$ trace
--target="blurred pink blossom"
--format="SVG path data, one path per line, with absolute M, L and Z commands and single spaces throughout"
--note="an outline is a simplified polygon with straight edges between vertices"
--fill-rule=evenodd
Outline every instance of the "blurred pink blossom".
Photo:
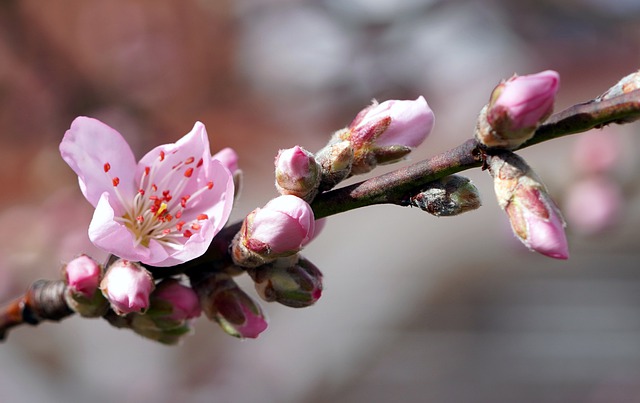
M 623 202 L 623 198 L 621 190 L 617 183 L 604 177 L 597 176 L 593 176 L 582 180 L 572 185 L 569 189 L 565 202 L 565 210 L 567 215 L 567 219 L 573 229 L 580 233 L 587 235 L 597 234 L 610 227 L 618 221 L 622 210 Z
M 579 135 L 574 146 L 572 156 L 573 164 L 580 173 L 589 174 L 602 173 L 613 170 L 616 164 L 622 156 L 622 150 L 620 140 L 613 129 L 606 128 L 601 130 L 595 130 Z

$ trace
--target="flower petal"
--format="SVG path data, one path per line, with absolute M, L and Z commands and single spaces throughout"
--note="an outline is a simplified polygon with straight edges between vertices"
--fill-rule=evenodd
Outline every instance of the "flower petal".
M 135 245 L 135 240 L 133 234 L 125 225 L 115 221 L 115 217 L 114 210 L 110 204 L 111 195 L 107 192 L 104 192 L 99 200 L 91 222 L 89 228 L 89 238 L 97 247 L 122 258 L 133 261 L 138 261 L 151 264 L 148 260 L 159 260 L 166 259 L 168 253 L 156 242 L 151 242 L 148 248 L 141 245 Z
M 133 179 L 136 164 L 134 156 L 129 146 L 120 133 L 96 119 L 85 117 L 78 117 L 72 123 L 70 128 L 66 133 L 59 147 L 62 157 L 78 176 L 80 187 L 84 196 L 93 206 L 97 205 L 102 193 L 106 191 L 115 196 L 114 178 L 118 178 L 119 183 L 117 189 L 125 200 L 131 200 L 135 190 Z M 122 207 L 119 202 L 116 207 L 118 213 L 122 213 Z M 109 164 L 107 169 L 105 164 Z

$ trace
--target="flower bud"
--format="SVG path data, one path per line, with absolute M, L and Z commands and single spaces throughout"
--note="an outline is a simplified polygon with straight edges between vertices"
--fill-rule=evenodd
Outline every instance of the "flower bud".
M 461 214 L 465 212 L 477 209 L 481 206 L 481 201 L 479 193 L 477 189 L 468 178 L 456 175 L 451 175 L 435 181 L 428 184 L 426 189 L 410 198 L 408 204 L 419 208 L 435 216 L 452 216 Z
M 198 296 L 192 288 L 183 285 L 176 279 L 168 278 L 159 283 L 151 294 L 149 309 L 143 314 L 130 315 L 131 320 L 130 327 L 137 333 L 147 338 L 166 344 L 176 344 L 186 335 L 192 332 L 191 319 L 198 317 L 201 313 Z
M 103 294 L 109 301 L 113 310 L 119 315 L 125 315 L 132 312 L 145 312 L 150 304 L 149 298 L 151 293 L 155 288 L 153 278 L 150 273 L 137 263 L 123 259 L 119 259 L 108 268 L 100 285 Z
M 242 180 L 243 174 L 238 165 L 238 155 L 232 148 L 226 147 L 215 154 L 212 158 L 219 161 L 231 172 L 233 180 L 234 186 L 234 201 L 237 200 L 241 192 L 242 186 Z
M 256 289 L 261 298 L 269 302 L 275 301 L 287 306 L 296 308 L 305 307 L 312 305 L 321 297 L 322 291 L 322 274 L 318 268 L 302 256 L 291 262 L 287 259 L 277 260 L 274 263 L 247 270 L 254 281 Z
M 159 283 L 151 295 L 150 300 L 150 308 L 147 314 L 163 320 L 176 322 L 181 324 L 188 320 L 200 316 L 201 312 L 200 304 L 196 292 L 190 287 L 183 285 L 176 279 L 168 278 Z
M 312 201 L 317 193 L 321 178 L 321 168 L 314 158 L 313 154 L 298 146 L 284 150 L 280 150 L 275 160 L 275 184 L 279 193 L 283 195 L 292 195 L 303 199 L 308 202 Z
M 244 220 L 241 230 L 232 243 L 232 256 L 235 264 L 245 267 L 255 267 L 274 260 L 279 257 L 292 255 L 299 251 L 314 235 L 315 222 L 313 212 L 308 203 L 297 197 L 289 195 L 284 195 L 271 200 L 263 208 L 259 208 L 250 213 Z
M 97 290 L 102 276 L 102 270 L 99 264 L 93 259 L 86 255 L 81 255 L 68 263 L 64 269 L 65 280 L 70 291 L 75 294 L 79 294 L 86 298 L 91 298 Z
M 218 273 L 201 280 L 196 287 L 203 311 L 208 318 L 216 321 L 227 334 L 240 338 L 255 338 L 267 328 L 267 321 L 259 305 L 245 293 L 241 290 L 231 277 L 223 273 Z
M 376 102 L 361 111 L 351 123 L 342 138 L 350 141 L 354 151 L 354 159 L 351 174 L 359 174 L 369 172 L 378 164 L 383 164 L 395 162 L 403 158 L 414 148 L 421 144 L 432 130 L 435 120 L 434 115 L 423 96 L 413 100 L 389 100 L 380 104 Z
M 536 128 L 550 116 L 553 110 L 554 99 L 559 86 L 559 76 L 557 72 L 548 70 L 536 74 L 521 76 L 516 75 L 498 85 L 492 92 L 489 103 L 480 113 L 476 130 L 476 136 L 480 142 L 489 147 L 501 147 L 513 149 L 530 139 L 535 132 Z
M 600 101 L 608 99 L 629 93 L 638 89 L 640 89 L 640 70 L 637 71 L 626 76 L 600 96 L 595 100 Z
M 494 155 L 489 155 L 487 160 L 490 172 L 494 179 L 494 189 L 500 206 L 508 215 L 513 232 L 520 241 L 530 249 L 550 257 L 561 259 L 568 259 L 568 245 L 564 229 L 565 224 L 559 209 L 547 193 L 546 189 L 540 180 L 522 158 L 510 152 L 502 152 Z
M 65 293 L 65 300 L 70 309 L 84 317 L 99 317 L 106 313 L 108 307 L 108 303 L 101 293 L 97 292 L 102 274 L 102 269 L 98 263 L 87 255 L 81 255 L 68 263 L 64 269 L 64 275 L 67 286 Z
M 321 168 L 321 179 L 319 187 L 320 191 L 330 190 L 343 180 L 347 178 L 351 174 L 351 170 L 354 158 L 354 150 L 349 140 L 342 140 L 341 135 L 348 130 L 346 129 L 335 133 L 328 144 L 316 154 L 315 158 Z

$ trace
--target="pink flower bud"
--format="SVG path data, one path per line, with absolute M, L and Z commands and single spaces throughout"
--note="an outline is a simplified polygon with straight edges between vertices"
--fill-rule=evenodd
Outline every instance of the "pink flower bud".
M 434 115 L 423 96 L 413 100 L 389 100 L 380 104 L 376 102 L 361 111 L 351 123 L 347 131 L 341 134 L 344 140 L 349 140 L 354 150 L 354 160 L 352 166 L 352 174 L 358 174 L 365 173 L 373 169 L 378 164 L 391 163 L 399 160 L 406 156 L 411 150 L 421 144 L 431 132 L 435 121 Z
M 109 301 L 113 310 L 119 315 L 125 315 L 132 312 L 144 312 L 150 305 L 149 297 L 155 286 L 151 274 L 138 264 L 121 258 L 109 267 L 100 285 L 103 294 Z
M 280 150 L 275 160 L 275 181 L 276 187 L 280 194 L 287 195 L 293 195 L 309 201 L 313 199 L 317 193 L 321 177 L 321 167 L 316 161 L 313 154 L 298 146 L 288 149 Z
M 556 93 L 559 87 L 559 74 L 551 69 L 536 74 L 521 76 L 516 75 L 498 85 L 492 92 L 489 103 L 481 113 L 476 134 L 479 140 L 484 144 L 490 147 L 500 147 L 515 148 L 531 138 L 539 124 L 543 122 L 552 112 Z
M 421 144 L 432 130 L 435 120 L 433 113 L 423 96 L 421 96 L 415 100 L 389 100 L 379 104 L 375 102 L 360 112 L 349 126 L 352 141 L 356 146 L 367 143 L 374 144 L 379 147 L 395 145 L 400 145 L 413 148 Z
M 565 223 L 559 210 L 548 194 L 544 186 L 540 180 L 522 158 L 510 152 L 502 152 L 488 157 L 489 171 L 494 179 L 494 188 L 500 207 L 504 209 L 508 216 L 515 235 L 528 248 L 544 255 L 559 259 L 568 259 L 568 245 L 564 229 Z
M 269 302 L 276 301 L 284 305 L 295 308 L 306 307 L 314 304 L 321 296 L 323 287 L 322 284 L 322 274 L 319 269 L 308 260 L 301 256 L 297 261 L 289 266 L 282 267 L 279 261 L 248 270 L 248 272 L 255 282 L 256 290 L 262 299 Z
M 175 279 L 165 279 L 157 285 L 156 289 L 151 295 L 151 304 L 161 304 L 170 307 L 171 311 L 166 317 L 167 319 L 179 322 L 198 317 L 201 313 L 201 309 L 197 294 L 192 288 L 181 284 Z
M 81 295 L 88 299 L 92 297 L 97 290 L 102 276 L 102 270 L 99 264 L 89 256 L 81 255 L 68 263 L 64 268 L 66 282 L 71 292 Z
M 226 167 L 233 175 L 238 169 L 238 156 L 236 152 L 232 148 L 226 147 L 214 155 L 213 154 L 212 159 L 220 161 L 224 167 Z
M 289 195 L 283 195 L 271 200 L 263 208 L 259 208 L 250 213 L 244 220 L 238 239 L 233 243 L 232 256 L 235 263 L 244 267 L 255 267 L 273 260 L 278 257 L 293 255 L 313 238 L 315 227 L 315 223 L 313 211 L 307 202 L 297 197 Z
M 623 204 L 623 199 L 622 192 L 619 185 L 606 177 L 597 177 L 599 176 L 585 179 L 571 186 L 567 195 L 565 206 L 567 214 L 568 221 L 571 225 L 571 228 L 585 235 L 591 235 L 599 233 L 609 228 L 619 220 Z
M 240 338 L 255 338 L 266 329 L 268 325 L 265 317 L 259 305 L 238 287 L 230 276 L 221 273 L 204 279 L 197 287 L 199 297 L 204 313 L 208 318 L 216 321 L 227 334 Z

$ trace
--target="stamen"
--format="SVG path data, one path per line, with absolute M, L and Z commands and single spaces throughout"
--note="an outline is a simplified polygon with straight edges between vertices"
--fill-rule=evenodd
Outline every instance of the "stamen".
M 117 187 L 119 185 L 120 181 L 121 180 L 117 177 L 115 177 L 112 179 L 112 183 L 114 187 Z
M 104 171 L 105 173 L 109 171 L 111 168 L 110 164 L 107 161 L 104 165 Z
M 189 168 L 185 171 L 184 176 L 189 178 L 190 177 L 192 176 L 194 168 L 193 170 L 193 168 Z
M 208 215 L 206 214 L 201 214 L 197 216 L 197 220 L 206 220 L 208 219 Z
M 187 165 L 193 163 L 195 159 L 194 157 L 190 157 L 185 160 L 185 165 Z

